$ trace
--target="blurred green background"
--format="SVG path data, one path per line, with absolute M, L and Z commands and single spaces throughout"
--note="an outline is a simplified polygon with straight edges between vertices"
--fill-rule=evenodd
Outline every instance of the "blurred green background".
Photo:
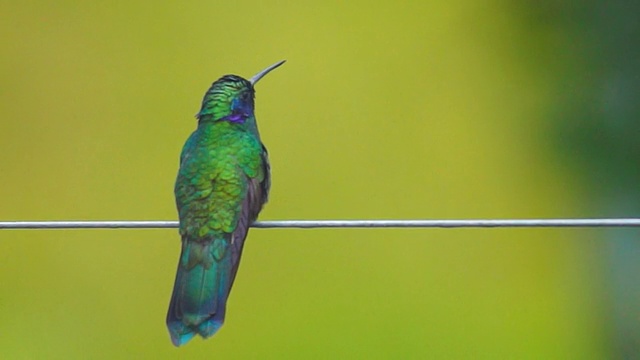
M 176 218 L 172 189 L 182 144 L 197 124 L 193 117 L 210 82 L 227 73 L 249 76 L 278 60 L 289 61 L 257 85 L 257 115 L 262 137 L 270 152 L 273 175 L 271 199 L 260 219 L 558 218 L 638 215 L 638 112 L 637 25 L 629 2 L 540 2 L 455 0 L 426 2 L 194 2 L 170 4 L 133 1 L 88 2 L 2 1 L 3 20 L 0 24 L 0 132 L 0 220 L 147 220 Z M 223 329 L 209 341 L 194 340 L 182 349 L 172 347 L 164 322 L 179 252 L 177 230 L 0 231 L 0 350 L 6 359 L 221 358 L 267 358 L 604 359 L 637 354 L 640 305 L 637 231 L 582 229 L 511 229 L 251 230 Z

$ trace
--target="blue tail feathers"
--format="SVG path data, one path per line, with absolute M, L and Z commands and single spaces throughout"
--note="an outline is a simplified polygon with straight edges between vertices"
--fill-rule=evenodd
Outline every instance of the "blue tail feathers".
M 180 320 L 167 323 L 172 341 L 175 346 L 180 346 L 187 343 L 197 334 L 206 339 L 207 338 L 213 335 L 222 327 L 224 319 L 219 320 L 212 318 L 196 326 L 187 326 Z
M 220 259 L 213 259 L 214 248 L 210 242 L 196 242 L 184 241 L 183 246 L 166 321 L 172 341 L 175 346 L 180 346 L 188 342 L 197 334 L 204 338 L 214 335 L 223 325 L 225 316 L 227 299 L 235 273 L 232 269 L 230 256 L 226 256 Z

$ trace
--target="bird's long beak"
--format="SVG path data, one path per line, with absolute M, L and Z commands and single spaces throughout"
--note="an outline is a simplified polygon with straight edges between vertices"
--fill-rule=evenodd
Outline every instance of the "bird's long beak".
M 276 63 L 272 65 L 261 71 L 252 77 L 249 81 L 250 81 L 252 85 L 254 85 L 263 77 L 268 73 L 283 64 L 286 60 L 282 60 L 282 61 Z

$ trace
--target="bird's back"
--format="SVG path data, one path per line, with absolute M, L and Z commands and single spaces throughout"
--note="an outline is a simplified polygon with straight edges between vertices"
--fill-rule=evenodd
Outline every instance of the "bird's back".
M 202 126 L 191 135 L 184 147 L 175 188 L 176 201 L 179 213 L 182 235 L 195 240 L 200 238 L 210 231 L 230 233 L 234 230 L 249 183 L 253 181 L 263 182 L 269 175 L 263 148 L 257 135 L 243 131 L 232 131 L 233 124 L 223 122 Z M 254 208 L 259 204 L 252 204 Z M 258 216 L 252 212 L 253 217 Z

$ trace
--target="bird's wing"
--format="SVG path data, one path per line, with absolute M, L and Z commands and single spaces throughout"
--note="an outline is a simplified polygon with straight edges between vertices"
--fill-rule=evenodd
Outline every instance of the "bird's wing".
M 265 144 L 261 144 L 262 148 L 262 166 L 264 177 L 261 183 L 262 191 L 264 195 L 263 201 L 261 206 L 265 204 L 268 200 L 268 194 L 270 189 L 271 183 L 271 177 L 270 173 L 271 171 L 267 148 L 263 145 Z
M 267 200 L 270 183 L 270 169 L 266 149 L 262 152 L 262 175 L 255 178 L 248 178 L 247 189 L 246 195 L 241 205 L 238 221 L 235 229 L 231 235 L 231 259 L 233 266 L 233 276 L 235 277 L 240 260 L 244 243 L 250 226 L 256 219 L 260 211 Z

